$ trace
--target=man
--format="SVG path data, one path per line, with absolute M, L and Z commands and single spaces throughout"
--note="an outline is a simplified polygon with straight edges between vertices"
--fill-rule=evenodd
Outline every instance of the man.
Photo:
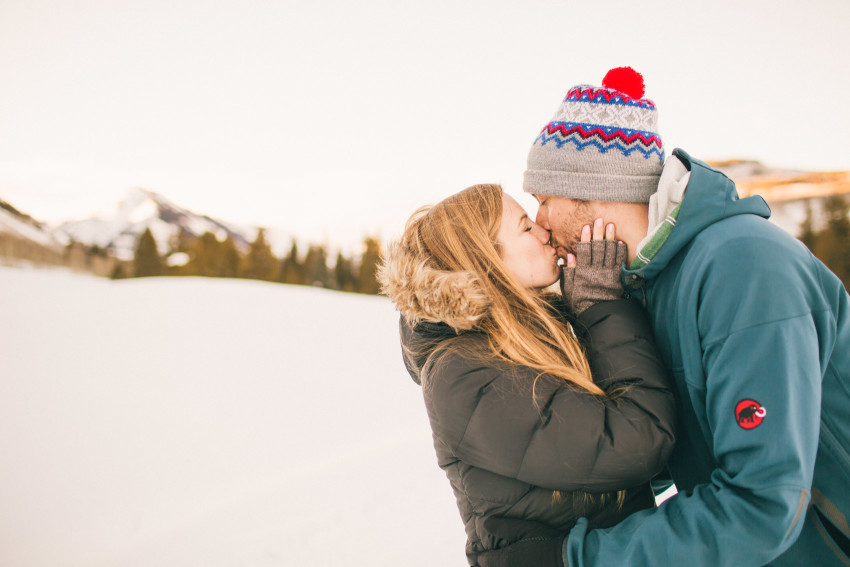
M 627 67 L 609 71 L 601 88 L 582 85 L 571 89 L 552 121 L 543 130 L 530 151 L 524 188 L 540 202 L 536 221 L 549 230 L 562 258 L 572 253 L 580 227 L 599 217 L 615 224 L 618 238 L 628 243 L 630 258 L 622 273 L 626 294 L 643 302 L 649 312 L 663 358 L 674 374 L 680 418 L 676 449 L 667 466 L 679 492 L 656 509 L 636 513 L 611 529 L 595 529 L 584 519 L 561 541 L 530 540 L 481 558 L 481 565 L 681 566 L 850 565 L 850 300 L 840 281 L 799 242 L 765 220 L 771 212 L 760 196 L 739 200 L 732 181 L 679 149 L 666 161 L 656 129 L 655 105 L 643 96 L 643 77 Z

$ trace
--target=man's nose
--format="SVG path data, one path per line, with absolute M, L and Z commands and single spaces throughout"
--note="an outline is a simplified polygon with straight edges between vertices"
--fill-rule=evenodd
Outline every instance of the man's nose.
M 546 230 L 550 232 L 551 228 L 548 222 L 548 215 L 544 213 L 542 207 L 537 211 L 536 218 L 536 223 L 538 224 Z

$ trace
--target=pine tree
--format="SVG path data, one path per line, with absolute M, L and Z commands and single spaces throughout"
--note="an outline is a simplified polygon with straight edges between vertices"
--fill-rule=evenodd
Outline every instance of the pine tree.
M 245 278 L 269 281 L 275 281 L 278 275 L 279 263 L 272 252 L 270 247 L 265 238 L 265 233 L 264 229 L 260 228 L 256 238 L 250 245 L 249 251 L 241 265 L 240 276 Z
M 190 232 L 184 227 L 180 225 L 178 232 L 171 237 L 170 246 L 171 253 L 181 252 L 189 254 L 193 251 L 193 248 L 198 238 Z
M 192 260 L 186 266 L 186 272 L 192 275 L 208 277 L 218 276 L 220 271 L 219 244 L 218 240 L 214 234 L 210 232 L 205 232 L 193 245 L 191 251 Z
M 159 254 L 156 241 L 150 229 L 147 227 L 138 240 L 134 257 L 134 275 L 138 277 L 161 276 L 164 272 L 164 264 L 162 259 Z
M 844 195 L 835 195 L 827 198 L 824 202 L 824 211 L 826 218 L 826 225 L 817 235 L 813 252 L 825 264 L 841 279 L 846 289 L 850 283 L 850 220 L 848 216 L 850 212 L 850 205 Z
M 121 262 L 116 262 L 113 267 L 110 273 L 109 278 L 113 280 L 127 278 Z
M 334 272 L 334 288 L 338 290 L 350 292 L 355 291 L 356 283 L 356 279 L 351 260 L 345 257 L 340 250 L 337 256 Z
M 315 245 L 311 244 L 306 255 L 303 266 L 304 274 L 304 278 L 303 282 L 308 285 L 312 285 L 322 287 L 329 287 L 329 272 L 327 264 L 327 253 L 324 245 Z
M 167 266 L 166 271 L 169 275 L 184 276 L 197 274 L 191 273 L 190 265 L 193 258 L 195 245 L 198 238 L 181 225 L 177 233 L 173 234 L 169 240 L 169 252 L 166 257 L 168 262 L 174 254 L 182 253 L 188 256 L 188 260 L 182 264 Z
M 368 294 L 380 294 L 380 286 L 377 279 L 377 270 L 381 256 L 381 248 L 377 238 L 369 237 L 364 240 L 364 252 L 361 258 L 357 281 L 356 291 Z
M 810 200 L 805 200 L 805 206 L 806 216 L 801 226 L 801 231 L 798 239 L 802 241 L 809 249 L 811 251 L 815 250 L 817 235 L 814 229 L 814 222 L 812 208 Z
M 228 235 L 224 242 L 220 243 L 219 249 L 220 263 L 218 276 L 222 277 L 233 278 L 238 277 L 240 268 L 241 258 L 235 242 L 232 236 Z
M 305 280 L 303 264 L 299 260 L 299 254 L 297 244 L 293 239 L 290 251 L 286 257 L 281 261 L 281 271 L 279 281 L 292 284 L 304 284 Z

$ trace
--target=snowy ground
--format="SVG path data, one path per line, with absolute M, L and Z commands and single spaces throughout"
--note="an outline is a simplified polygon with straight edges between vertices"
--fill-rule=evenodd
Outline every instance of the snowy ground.
M 397 342 L 395 311 L 386 299 L 255 282 L 186 278 L 109 281 L 62 271 L 0 268 L 0 565 L 17 567 L 208 566 L 465 566 L 463 530 L 448 483 L 436 465 L 420 391 L 405 374 Z

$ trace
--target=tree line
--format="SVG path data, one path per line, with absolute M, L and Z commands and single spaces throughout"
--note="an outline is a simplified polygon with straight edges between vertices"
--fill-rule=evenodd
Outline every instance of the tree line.
M 266 240 L 264 231 L 260 230 L 246 252 L 241 251 L 232 236 L 220 241 L 209 231 L 198 238 L 183 229 L 170 244 L 170 253 L 160 256 L 154 235 L 148 229 L 138 238 L 133 261 L 122 263 L 96 246 L 87 246 L 76 242 L 69 244 L 63 254 L 10 234 L 0 233 L 0 260 L 24 260 L 38 264 L 63 265 L 91 271 L 114 278 L 170 275 L 245 278 L 303 285 L 315 285 L 331 289 L 372 294 L 380 293 L 375 271 L 382 253 L 379 241 L 371 237 L 364 240 L 362 254 L 354 259 L 338 252 L 334 265 L 330 266 L 326 246 L 311 243 L 303 255 L 294 240 L 288 253 L 282 258 L 276 258 Z M 824 198 L 819 218 L 815 218 L 810 199 L 806 201 L 807 213 L 798 238 L 841 279 L 846 289 L 850 284 L 850 204 L 844 194 Z M 170 262 L 179 253 L 184 261 Z
M 246 251 L 242 251 L 231 235 L 221 241 L 209 231 L 197 238 L 183 228 L 170 243 L 170 252 L 164 256 L 160 254 L 156 240 L 149 228 L 138 237 L 132 266 L 117 266 L 111 277 L 193 276 L 241 278 L 292 284 L 317 286 L 336 290 L 372 294 L 379 294 L 376 272 L 381 256 L 381 246 L 376 238 L 368 237 L 364 240 L 362 253 L 354 259 L 339 252 L 331 268 L 326 248 L 323 244 L 310 244 L 303 255 L 294 240 L 286 256 L 279 258 L 275 256 L 266 238 L 264 229 L 260 229 Z
M 846 289 L 850 289 L 850 217 L 850 205 L 845 195 L 833 195 L 824 199 L 821 214 L 821 223 L 816 223 L 810 201 L 806 201 L 806 217 L 801 227 L 801 233 L 798 237 L 828 268 L 840 278 Z M 816 225 L 823 226 L 818 230 L 814 229 Z

